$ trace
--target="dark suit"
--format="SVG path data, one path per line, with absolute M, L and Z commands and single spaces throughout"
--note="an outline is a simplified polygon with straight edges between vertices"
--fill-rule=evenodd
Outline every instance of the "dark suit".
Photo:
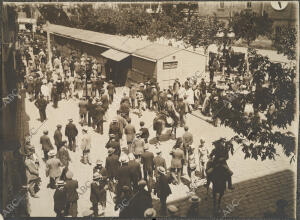
M 104 199 L 106 203 L 106 190 L 104 188 L 105 184 L 94 182 L 91 185 L 90 201 L 92 202 L 94 214 L 96 217 L 98 214 L 98 203 L 101 203 L 101 205 L 104 205 L 103 202 Z
M 44 135 L 40 137 L 40 144 L 42 145 L 42 149 L 44 153 L 44 159 L 47 160 L 48 160 L 48 152 L 53 149 L 53 145 L 52 144 L 49 137 L 46 135 Z
M 70 122 L 70 123 L 66 125 L 65 132 L 65 136 L 69 137 L 68 138 L 69 144 L 69 149 L 74 151 L 75 153 L 76 145 L 76 137 L 78 134 L 78 130 L 74 124 Z
M 71 215 L 73 217 L 77 217 L 77 200 L 79 199 L 78 194 L 76 190 L 78 187 L 78 181 L 74 180 L 66 180 L 65 188 L 66 192 L 66 202 L 67 200 L 66 209 L 66 213 L 67 215 Z
M 136 193 L 132 199 L 130 206 L 134 208 L 132 208 L 131 211 L 131 216 L 137 218 L 144 218 L 144 213 L 148 208 L 152 208 L 153 207 L 152 202 L 152 200 L 150 192 L 149 192 L 144 189 L 140 189 L 137 194 Z
M 64 188 L 60 188 L 62 189 L 56 189 L 56 190 L 53 197 L 54 199 L 54 210 L 57 215 L 57 217 L 63 216 L 62 211 L 65 210 L 66 206 L 66 192 Z
M 167 176 L 165 175 L 160 175 L 158 178 L 156 186 L 157 194 L 158 198 L 160 198 L 161 204 L 161 209 L 164 215 L 166 212 L 166 201 L 168 196 L 172 193 L 169 185 Z
M 45 99 L 41 98 L 39 99 L 37 99 L 35 103 L 34 103 L 39 110 L 40 115 L 40 119 L 42 123 L 45 119 L 46 121 L 47 116 L 46 118 L 46 108 L 48 103 Z
M 140 164 L 136 161 L 134 160 L 130 160 L 132 161 L 129 161 L 128 165 L 130 173 L 131 183 L 132 181 L 133 190 L 136 191 L 138 190 L 138 182 L 141 178 L 142 177 Z
M 121 151 L 120 142 L 115 140 L 108 140 L 110 141 L 106 144 L 105 148 L 106 146 L 107 149 L 112 148 L 115 150 L 114 153 L 116 155 L 119 157 L 121 153 Z
M 140 130 L 141 134 L 141 138 L 143 138 L 146 144 L 147 143 L 148 143 L 149 134 L 149 130 L 146 128 L 141 128 Z
M 128 165 L 122 165 L 118 170 L 116 180 L 117 178 L 118 182 L 116 190 L 116 195 L 118 199 L 120 197 L 123 186 L 128 186 L 131 190 L 131 186 L 130 171 Z
M 109 155 L 106 159 L 106 164 L 105 166 L 107 170 L 108 176 L 111 180 L 112 179 L 117 177 L 119 166 L 120 168 L 119 157 L 117 155 L 113 154 L 111 155 Z
M 154 164 L 155 174 L 156 178 L 158 176 L 158 172 L 157 170 L 159 166 L 161 166 L 165 168 L 165 170 L 167 170 L 166 163 L 165 159 L 159 155 L 157 155 L 153 160 Z
M 54 138 L 55 144 L 57 148 L 57 152 L 59 150 L 62 145 L 62 135 L 61 131 L 57 129 L 56 131 L 55 129 Z
M 154 156 L 152 152 L 147 151 L 145 152 L 141 155 L 141 161 L 143 165 L 144 177 L 145 180 L 147 180 L 147 176 L 153 177 L 154 161 L 153 163 Z

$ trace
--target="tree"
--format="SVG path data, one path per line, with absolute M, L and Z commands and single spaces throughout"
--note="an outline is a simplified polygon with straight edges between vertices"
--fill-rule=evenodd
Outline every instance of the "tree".
M 274 47 L 276 48 L 278 53 L 282 53 L 287 56 L 289 60 L 296 60 L 296 55 L 297 35 L 297 31 L 295 27 L 292 27 L 288 25 L 289 26 L 280 26 L 273 36 L 272 37 L 273 48 Z
M 265 14 L 263 16 L 259 15 L 255 12 L 246 9 L 238 13 L 236 13 L 233 17 L 230 23 L 230 26 L 233 30 L 235 34 L 236 40 L 241 39 L 245 40 L 247 44 L 249 50 L 251 42 L 255 41 L 259 36 L 270 36 L 270 35 L 272 31 L 272 20 L 269 18 L 267 13 L 263 13 Z M 247 73 L 249 72 L 248 55 L 248 50 L 247 52 L 246 59 L 247 69 Z
M 51 23 L 59 25 L 70 26 L 71 26 L 71 23 L 69 18 L 66 13 L 63 9 L 61 5 L 57 5 L 51 4 L 51 5 L 44 4 L 38 7 L 38 8 L 41 14 L 45 20 L 50 22 Z
M 249 55 L 249 66 L 253 79 L 253 85 L 256 87 L 254 93 L 246 96 L 236 94 L 235 98 L 231 100 L 231 103 L 225 105 L 220 101 L 213 105 L 216 113 L 215 117 L 220 119 L 222 124 L 231 128 L 237 133 L 232 139 L 224 141 L 230 148 L 233 153 L 233 140 L 241 146 L 246 158 L 251 158 L 264 160 L 267 159 L 275 159 L 277 153 L 278 147 L 282 148 L 286 156 L 291 157 L 291 161 L 294 160 L 295 152 L 295 134 L 285 130 L 290 125 L 294 119 L 296 108 L 296 85 L 295 81 L 296 73 L 296 66 L 270 62 L 268 57 L 257 54 L 256 51 L 251 49 Z M 243 106 L 251 105 L 254 111 L 245 112 Z

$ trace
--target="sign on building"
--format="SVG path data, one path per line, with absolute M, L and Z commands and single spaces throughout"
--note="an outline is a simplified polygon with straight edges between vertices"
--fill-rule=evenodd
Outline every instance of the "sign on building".
M 163 62 L 163 69 L 176 69 L 178 65 L 178 61 L 174 61 L 170 62 Z

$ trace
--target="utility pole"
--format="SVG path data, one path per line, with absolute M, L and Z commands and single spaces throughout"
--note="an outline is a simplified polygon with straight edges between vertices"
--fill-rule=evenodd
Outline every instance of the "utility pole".
M 50 24 L 48 20 L 46 23 L 47 25 L 47 41 L 48 57 L 48 62 L 50 65 L 51 70 L 52 68 L 52 61 L 51 63 L 52 59 L 51 47 L 50 40 L 50 35 L 49 28 Z

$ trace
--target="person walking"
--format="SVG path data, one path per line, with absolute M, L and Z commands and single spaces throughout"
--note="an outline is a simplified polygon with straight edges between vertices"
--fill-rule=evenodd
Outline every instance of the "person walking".
M 44 99 L 44 95 L 42 94 L 41 94 L 39 99 L 36 100 L 35 103 L 34 103 L 37 108 L 38 108 L 40 116 L 40 121 L 43 122 L 45 120 L 47 120 L 46 112 L 46 108 L 48 104 L 48 102 Z
M 40 138 L 40 144 L 42 145 L 42 149 L 44 153 L 44 160 L 47 161 L 48 159 L 48 153 L 49 151 L 54 149 L 54 148 L 51 142 L 49 137 L 48 136 L 48 130 L 45 130 L 44 129 L 43 134 Z
M 68 138 L 69 145 L 69 149 L 74 152 L 75 152 L 76 148 L 76 137 L 78 134 L 78 130 L 75 124 L 73 124 L 73 119 L 69 119 L 69 123 L 66 125 L 65 132 L 65 136 L 69 137 Z
M 112 103 L 114 98 L 114 94 L 116 94 L 115 86 L 113 85 L 112 80 L 110 80 L 108 85 L 107 88 L 108 93 L 109 97 L 109 101 L 110 105 Z
M 161 155 L 161 151 L 162 153 L 161 149 L 158 149 L 156 152 L 157 155 L 155 156 L 153 160 L 154 166 L 154 173 L 156 180 L 158 177 L 158 167 L 163 167 L 166 171 L 167 169 L 166 165 L 166 161 Z
M 156 192 L 155 192 L 160 200 L 161 205 L 161 209 L 160 211 L 162 215 L 166 215 L 167 208 L 166 203 L 167 197 L 172 193 L 169 184 L 168 178 L 167 178 L 165 169 L 162 167 L 158 167 L 158 173 L 159 175 L 157 180 L 155 190 L 156 188 Z
M 61 130 L 62 126 L 59 124 L 58 123 L 57 128 L 54 133 L 54 138 L 55 144 L 57 148 L 57 152 L 59 150 L 62 145 L 62 134 Z
M 64 187 L 65 186 L 65 182 L 63 180 L 59 180 L 56 184 L 56 188 L 55 192 L 53 196 L 54 200 L 54 212 L 56 213 L 56 217 L 62 217 L 64 216 L 64 212 L 66 207 L 66 191 Z
M 120 166 L 119 158 L 115 153 L 114 155 L 114 150 L 113 148 L 109 148 L 108 151 L 108 157 L 106 158 L 105 167 L 107 171 L 108 177 L 111 181 L 115 179 L 117 176 L 118 170 Z
M 172 175 L 177 183 L 180 184 L 181 182 L 181 175 L 183 166 L 184 158 L 184 153 L 182 149 L 182 138 L 177 138 L 176 144 L 175 145 L 172 150 L 170 154 L 172 155 L 171 166 L 171 171 Z
M 87 127 L 85 127 L 82 129 L 82 133 L 83 135 L 81 141 L 81 147 L 83 154 L 83 160 L 82 158 L 83 163 L 89 163 L 87 164 L 91 165 L 90 161 L 90 157 L 91 141 L 91 137 L 88 133 L 88 131 Z
M 62 165 L 61 161 L 57 158 L 56 157 L 55 158 L 56 154 L 54 150 L 50 151 L 49 150 L 48 156 L 49 158 L 47 162 L 46 163 L 46 177 L 48 177 L 49 175 L 50 181 L 50 182 L 47 187 L 50 188 L 55 189 L 56 186 L 55 185 L 58 179 L 61 175 L 61 168 L 60 168 Z
M 69 164 L 69 163 L 71 160 L 70 155 L 69 157 L 69 153 L 66 147 L 67 141 L 63 141 L 62 143 L 64 144 L 62 146 L 57 153 L 57 157 L 61 162 L 62 166 L 64 167 L 62 171 L 62 173 L 60 177 L 61 180 L 65 180 L 66 178 L 66 176 L 65 176 L 68 170 Z
M 133 146 L 131 146 L 135 137 L 136 132 L 135 128 L 131 123 L 131 118 L 128 118 L 127 122 L 129 123 L 125 126 L 124 132 L 126 136 L 128 148 L 129 153 L 133 152 L 132 147 Z
M 145 128 L 144 126 L 145 124 L 142 120 L 140 123 L 140 130 L 141 138 L 143 138 L 145 143 L 146 143 L 147 145 L 149 136 L 149 132 L 148 128 Z
M 66 174 L 66 182 L 65 186 L 66 194 L 66 208 L 65 213 L 66 217 L 68 215 L 72 217 L 77 217 L 78 211 L 78 207 L 77 202 L 79 198 L 77 190 L 78 188 L 78 182 L 79 181 L 71 179 L 73 178 L 73 173 L 69 170 Z
M 141 180 L 142 176 L 140 163 L 137 162 L 134 155 L 131 152 L 128 156 L 129 160 L 128 165 L 130 173 L 130 175 L 133 191 L 136 192 L 138 191 L 138 181 Z

